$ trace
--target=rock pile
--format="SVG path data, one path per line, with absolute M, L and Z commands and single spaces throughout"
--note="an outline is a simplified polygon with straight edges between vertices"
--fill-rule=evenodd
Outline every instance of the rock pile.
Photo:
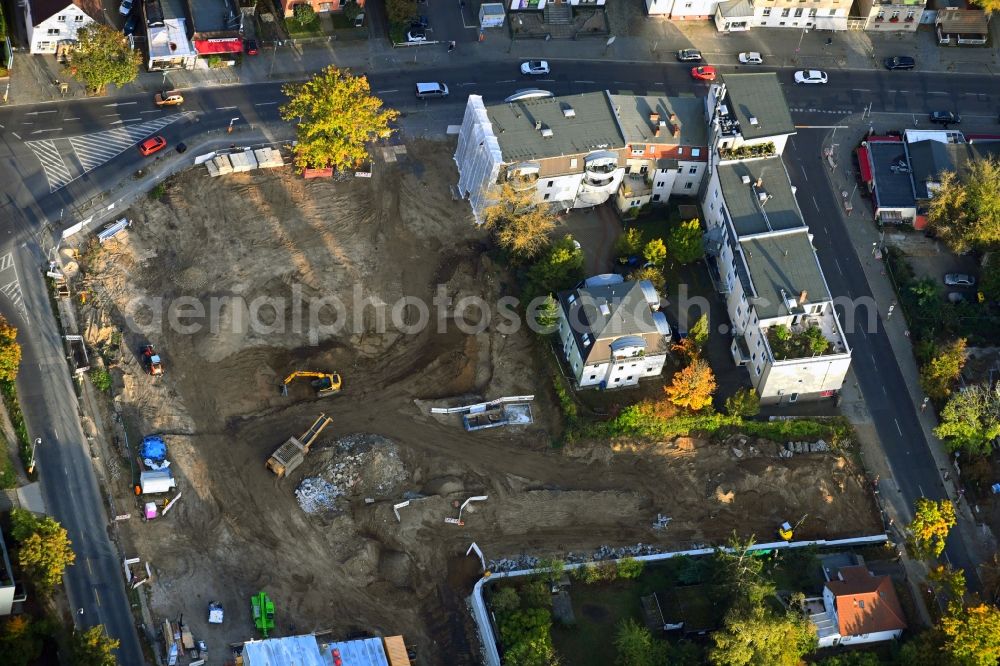
M 310 477 L 304 479 L 295 491 L 296 498 L 301 508 L 308 514 L 317 514 L 334 511 L 337 507 L 336 501 L 343 493 L 337 488 L 322 478 Z

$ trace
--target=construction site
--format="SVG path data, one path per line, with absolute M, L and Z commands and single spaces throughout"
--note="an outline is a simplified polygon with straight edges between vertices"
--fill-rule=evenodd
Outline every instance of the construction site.
M 466 600 L 481 571 L 479 558 L 464 556 L 474 541 L 488 560 L 581 553 L 642 543 L 660 549 L 721 543 L 734 532 L 771 540 L 782 521 L 800 521 L 795 538 L 833 538 L 877 533 L 882 525 L 862 475 L 851 459 L 822 449 L 783 456 L 785 442 L 676 440 L 654 443 L 591 441 L 556 449 L 562 423 L 549 376 L 557 369 L 547 344 L 525 327 L 512 333 L 493 324 L 469 333 L 468 317 L 431 308 L 430 323 L 419 331 L 381 324 L 374 302 L 397 303 L 406 296 L 429 304 L 441 290 L 455 303 L 468 296 L 492 304 L 515 291 L 514 279 L 490 257 L 487 233 L 474 225 L 466 202 L 453 200 L 454 165 L 449 144 L 413 141 L 389 163 L 376 159 L 371 179 L 305 180 L 285 168 L 213 177 L 196 168 L 169 181 L 164 195 L 132 207 L 128 232 L 77 256 L 86 303 L 79 306 L 80 330 L 90 349 L 116 349 L 112 366 L 114 409 L 133 444 L 152 434 L 163 439 L 175 486 L 171 511 L 152 520 L 137 519 L 147 498 L 126 473 L 105 475 L 111 494 L 133 517 L 118 523 L 123 549 L 150 564 L 151 577 L 142 590 L 155 623 L 182 616 L 195 638 L 208 642 L 208 663 L 225 663 L 227 645 L 259 637 L 250 600 L 264 590 L 273 605 L 273 636 L 329 631 L 339 637 L 404 635 L 421 664 L 475 664 L 480 660 Z M 326 315 L 298 326 L 291 302 L 298 298 L 342 301 L 349 323 L 338 329 Z M 430 410 L 483 403 L 470 415 Z M 225 622 L 209 623 L 209 603 L 225 608 Z M 400 309 L 405 324 L 418 319 L 413 308 Z M 490 403 L 504 396 L 521 396 L 517 404 Z M 204 323 L 189 313 L 203 307 Z

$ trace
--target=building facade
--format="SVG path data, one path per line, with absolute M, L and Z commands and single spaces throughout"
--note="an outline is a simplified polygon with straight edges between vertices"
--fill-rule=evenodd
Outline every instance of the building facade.
M 898 639 L 907 626 L 902 608 L 891 579 L 887 576 L 873 576 L 864 565 L 841 567 L 834 578 L 826 582 L 821 599 L 806 599 L 807 607 L 813 608 L 812 602 L 821 602 L 822 607 L 810 614 L 810 620 L 817 627 L 818 644 L 820 648 L 848 645 L 857 645 Z
M 311 6 L 315 12 L 342 12 L 348 3 L 348 0 L 336 0 L 330 1 L 322 0 L 281 0 L 280 4 L 285 18 L 290 18 L 294 16 L 294 10 L 296 6 L 304 5 Z M 354 0 L 359 7 L 363 8 L 365 4 L 365 0 Z
M 578 388 L 619 388 L 635 385 L 643 378 L 657 376 L 661 373 L 667 354 L 670 331 L 664 315 L 658 311 L 659 297 L 651 283 L 614 281 L 595 284 L 588 279 L 590 285 L 560 293 L 558 297 L 560 307 L 558 332 L 564 355 L 575 377 Z
M 853 0 L 812 0 L 808 2 L 797 0 L 757 0 L 753 3 L 754 15 L 751 21 L 751 27 L 779 27 L 826 30 L 846 30 L 848 18 Z
M 625 173 L 624 140 L 607 92 L 558 97 L 539 98 L 486 107 L 478 94 L 469 97 L 455 155 L 459 173 L 458 189 L 461 196 L 469 201 L 478 223 L 500 184 L 509 183 L 517 189 L 530 189 L 539 203 L 546 202 L 563 209 L 590 207 L 603 204 L 617 192 Z
M 641 207 L 650 203 L 665 205 L 672 195 L 698 196 L 708 161 L 707 128 L 703 102 L 696 98 L 676 98 L 661 96 L 609 95 L 626 142 L 625 151 L 625 174 L 616 197 L 617 208 L 622 212 Z
M 864 29 L 868 31 L 881 32 L 911 32 L 916 30 L 922 19 L 926 0 L 858 0 L 857 4 L 859 15 L 865 20 Z
M 707 20 L 714 16 L 720 0 L 645 0 L 646 13 L 651 16 L 658 16 L 675 20 Z
M 81 2 L 35 0 L 24 3 L 25 24 L 30 54 L 55 54 L 62 48 L 71 48 L 77 41 L 77 33 L 79 29 L 95 21 L 94 16 L 100 16 L 100 6 Z

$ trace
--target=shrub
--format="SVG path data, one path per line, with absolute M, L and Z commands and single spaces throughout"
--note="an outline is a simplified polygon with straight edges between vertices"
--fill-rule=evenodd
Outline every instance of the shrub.
M 617 577 L 623 579 L 636 579 L 641 575 L 644 568 L 644 562 L 630 557 L 621 559 L 617 564 Z
M 105 369 L 99 368 L 91 371 L 90 376 L 91 382 L 96 389 L 104 393 L 110 392 L 112 385 L 112 379 L 110 373 Z
M 502 614 L 511 612 L 520 608 L 521 604 L 521 600 L 516 590 L 512 587 L 503 587 L 492 596 L 491 602 L 491 606 L 495 613 Z

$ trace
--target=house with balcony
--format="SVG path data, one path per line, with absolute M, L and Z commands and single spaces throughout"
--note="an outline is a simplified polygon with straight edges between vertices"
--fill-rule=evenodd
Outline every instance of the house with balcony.
M 751 27 L 776 27 L 796 29 L 846 30 L 853 0 L 814 0 L 808 3 L 798 0 L 753 0 L 753 16 L 749 22 Z
M 864 30 L 878 32 L 896 32 L 915 31 L 921 22 L 927 0 L 857 0 L 858 14 L 864 21 Z
M 782 154 L 787 140 L 796 131 L 776 73 L 761 73 L 725 74 L 720 81 L 711 85 L 707 96 L 704 100 L 705 114 L 709 122 L 709 134 L 710 160 L 720 156 L 725 159 L 738 159 L 776 155 Z
M 669 345 L 670 329 L 663 313 L 658 311 L 660 297 L 649 281 L 627 281 L 595 278 L 575 289 L 558 294 L 559 308 L 558 334 L 565 358 L 575 376 L 578 387 L 621 388 L 638 384 L 640 379 L 659 375 L 662 371 Z
M 625 172 L 625 142 L 608 93 L 600 92 L 557 97 L 537 98 L 486 107 L 479 95 L 469 96 L 454 158 L 459 172 L 458 189 L 461 197 L 469 201 L 477 223 L 481 221 L 482 212 L 491 202 L 499 185 L 509 183 L 515 188 L 533 190 L 537 203 L 546 202 L 566 210 L 603 204 L 617 192 Z
M 621 212 L 641 207 L 649 203 L 664 204 L 674 195 L 697 196 L 707 169 L 708 159 L 707 126 L 702 99 L 690 97 L 685 98 L 650 95 L 609 95 L 626 144 L 624 153 L 625 173 L 616 197 L 616 205 Z
M 935 28 L 939 44 L 946 46 L 982 46 L 987 43 L 989 35 L 988 15 L 981 9 L 964 9 L 952 7 L 948 7 L 937 12 L 935 20 Z
M 828 575 L 821 597 L 806 598 L 805 602 L 810 621 L 817 628 L 818 647 L 850 646 L 898 639 L 907 626 L 903 611 L 891 579 L 886 575 L 875 576 L 862 564 L 840 567 L 832 578 Z
M 30 54 L 55 54 L 63 48 L 71 49 L 77 42 L 77 33 L 79 29 L 93 22 L 103 14 L 101 4 L 95 0 L 30 0 L 23 4 L 25 25 Z
M 764 404 L 782 404 L 834 396 L 841 387 L 851 362 L 851 351 L 834 307 L 834 302 L 782 160 L 778 156 L 720 161 L 714 168 L 701 204 L 707 225 L 706 250 L 711 273 L 725 299 L 733 336 L 730 348 L 734 362 L 748 369 L 750 380 Z

